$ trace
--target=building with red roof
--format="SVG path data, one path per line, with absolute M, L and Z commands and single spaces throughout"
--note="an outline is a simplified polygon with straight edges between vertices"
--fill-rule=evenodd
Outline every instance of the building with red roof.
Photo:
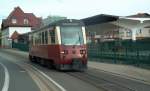
M 19 7 L 15 7 L 13 11 L 9 14 L 7 18 L 2 20 L 1 29 L 2 27 L 2 46 L 9 47 L 11 47 L 12 43 L 12 37 L 15 37 L 14 34 L 16 31 L 18 34 L 22 34 L 27 33 L 33 31 L 37 29 L 41 26 L 42 19 L 40 17 L 36 17 L 33 13 L 26 13 Z

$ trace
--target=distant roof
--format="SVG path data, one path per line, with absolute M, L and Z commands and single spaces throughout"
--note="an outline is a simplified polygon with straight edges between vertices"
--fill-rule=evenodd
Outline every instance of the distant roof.
M 137 18 L 150 18 L 150 14 L 146 13 L 139 13 L 137 14 L 128 16 L 126 17 Z
M 11 35 L 11 39 L 13 39 L 13 40 L 18 38 L 18 37 L 20 34 L 16 31 L 12 33 L 14 34 Z
M 103 14 L 99 14 L 101 15 L 92 16 L 87 18 L 81 19 L 85 24 L 86 25 L 91 25 L 103 23 L 114 21 L 116 21 L 119 17 L 120 16 L 109 15 Z
M 2 29 L 9 27 L 29 27 L 36 28 L 40 26 L 41 22 L 41 18 L 37 17 L 32 13 L 24 13 L 22 9 L 19 7 L 15 7 L 13 11 L 11 12 L 7 18 L 2 20 Z M 24 19 L 28 19 L 29 23 L 30 24 L 24 24 Z M 16 19 L 17 21 L 17 23 L 13 24 L 12 21 L 12 19 Z
M 44 26 L 45 26 L 56 21 L 67 19 L 67 17 L 59 16 L 48 16 L 48 17 L 42 20 L 43 27 Z

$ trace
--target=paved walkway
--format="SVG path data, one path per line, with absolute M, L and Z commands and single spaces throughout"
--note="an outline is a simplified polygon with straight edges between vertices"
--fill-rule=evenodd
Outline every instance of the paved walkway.
M 104 63 L 89 61 L 88 62 L 88 66 L 92 68 L 98 69 L 108 72 L 115 73 L 117 75 L 129 78 L 140 81 L 145 83 L 150 84 L 150 70 L 142 69 L 143 68 L 138 68 L 133 66 L 127 65 L 114 64 Z

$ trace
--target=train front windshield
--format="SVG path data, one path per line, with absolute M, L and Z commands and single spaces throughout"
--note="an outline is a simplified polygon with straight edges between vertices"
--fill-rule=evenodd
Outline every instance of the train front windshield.
M 82 45 L 84 42 L 83 36 L 82 27 L 76 26 L 71 26 L 73 27 L 64 26 L 66 27 L 61 27 L 60 34 L 61 32 L 61 43 L 64 45 Z

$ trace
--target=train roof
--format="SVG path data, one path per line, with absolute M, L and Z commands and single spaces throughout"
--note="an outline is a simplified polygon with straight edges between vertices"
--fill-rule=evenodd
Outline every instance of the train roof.
M 55 26 L 69 26 L 67 25 L 74 26 L 83 26 L 84 24 L 82 20 L 72 19 L 64 19 L 62 20 L 56 21 L 49 24 L 36 30 L 30 33 L 32 33 L 37 32 L 42 30 L 48 28 Z
M 62 19 L 64 20 L 60 20 L 52 23 L 47 26 L 58 25 L 63 25 L 65 23 L 77 23 L 79 25 L 84 25 L 83 21 L 75 19 Z

